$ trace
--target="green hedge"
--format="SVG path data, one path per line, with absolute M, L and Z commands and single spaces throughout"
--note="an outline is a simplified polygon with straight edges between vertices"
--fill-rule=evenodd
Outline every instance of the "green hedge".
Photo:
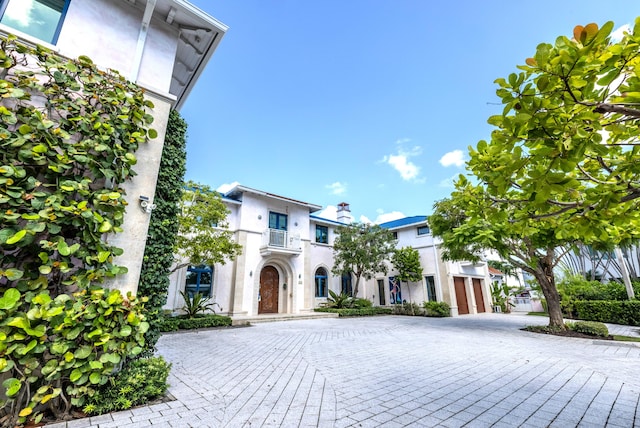
M 625 325 L 640 326 L 640 301 L 636 300 L 628 301 L 575 301 L 573 304 L 577 317 L 582 320 L 595 321 Z
M 328 308 L 317 308 L 313 311 L 320 312 L 337 313 L 341 317 L 369 316 L 374 315 L 386 315 L 392 313 L 392 309 L 384 307 L 376 307 L 354 308 L 344 308 L 340 309 L 336 308 Z
M 211 314 L 193 318 L 175 317 L 166 317 L 160 324 L 160 331 L 165 332 L 202 328 L 226 326 L 232 326 L 232 319 L 226 316 Z

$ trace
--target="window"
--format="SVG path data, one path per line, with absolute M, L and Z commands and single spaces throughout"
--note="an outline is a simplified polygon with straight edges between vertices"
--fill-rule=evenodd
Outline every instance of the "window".
M 0 3 L 0 23 L 37 38 L 51 44 L 56 44 L 70 0 L 33 0 L 29 1 L 21 0 L 5 0 Z
M 269 245 L 280 247 L 286 247 L 287 216 L 288 215 L 273 212 L 269 212 Z
M 287 215 L 274 212 L 269 212 L 269 229 L 282 230 L 287 231 Z
M 327 271 L 323 268 L 317 268 L 315 275 L 315 296 L 321 298 L 327 298 Z
M 395 231 L 393 233 L 392 231 L 393 238 L 394 240 L 398 240 L 398 233 L 399 232 Z
M 319 225 L 316 225 L 316 241 L 317 243 L 328 244 L 328 227 Z
M 185 292 L 188 296 L 192 297 L 194 294 L 199 293 L 204 297 L 211 297 L 211 289 L 213 277 L 213 271 L 212 267 L 202 265 L 198 266 L 188 266 L 185 284 Z
M 353 292 L 352 287 L 352 280 L 351 273 L 345 273 L 342 275 L 341 282 L 341 292 L 342 294 L 346 294 L 351 297 Z
M 378 279 L 377 282 L 378 286 L 379 300 L 381 306 L 382 306 L 386 305 L 385 300 L 384 279 Z
M 428 226 L 421 226 L 417 228 L 417 234 L 420 235 L 426 235 L 430 233 L 430 230 Z
M 437 299 L 435 287 L 435 283 L 434 276 L 425 276 L 425 277 L 427 296 L 428 301 L 432 301 L 436 303 Z

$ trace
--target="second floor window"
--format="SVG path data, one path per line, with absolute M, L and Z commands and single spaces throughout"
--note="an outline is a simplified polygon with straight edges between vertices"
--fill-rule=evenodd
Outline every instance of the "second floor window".
M 430 232 L 430 230 L 428 226 L 421 226 L 417 228 L 417 234 L 420 235 L 428 235 Z
M 21 0 L 0 0 L 0 23 L 6 25 L 23 33 L 30 35 L 48 43 L 56 44 L 70 0 L 33 0 L 29 1 Z
M 317 243 L 328 244 L 328 227 L 319 225 L 316 225 L 316 241 Z
M 287 216 L 288 215 L 274 212 L 269 212 L 269 229 L 282 230 L 287 231 Z

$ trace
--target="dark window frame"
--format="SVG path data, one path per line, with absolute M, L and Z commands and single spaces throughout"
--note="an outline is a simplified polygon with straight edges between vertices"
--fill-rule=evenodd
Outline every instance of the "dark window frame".
M 418 226 L 417 229 L 417 235 L 420 236 L 428 235 L 431 233 L 428 225 L 424 225 L 422 226 Z
M 315 287 L 315 298 L 324 298 L 328 297 L 328 275 L 326 269 L 321 267 L 316 270 L 315 275 L 314 281 Z
M 195 266 L 192 265 L 187 267 L 187 272 L 185 280 L 185 294 L 191 297 L 196 293 L 200 293 L 204 297 L 211 297 L 212 294 L 214 270 L 212 266 L 207 266 L 203 265 Z M 188 281 L 191 273 L 195 273 L 196 280 L 195 284 L 189 284 Z M 206 284 L 202 282 L 203 276 L 208 274 L 210 278 L 210 282 Z
M 320 225 L 316 225 L 316 243 L 327 244 L 328 244 L 328 227 L 326 226 Z

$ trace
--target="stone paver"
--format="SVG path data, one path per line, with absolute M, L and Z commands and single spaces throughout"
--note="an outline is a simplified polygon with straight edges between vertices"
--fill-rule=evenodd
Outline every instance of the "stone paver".
M 158 343 L 159 353 L 173 364 L 170 379 L 170 392 L 177 401 L 55 425 L 56 428 L 85 427 L 95 428 L 120 427 L 432 427 L 640 427 L 640 344 L 565 338 L 523 332 L 519 329 L 526 325 L 547 323 L 546 318 L 518 315 L 483 314 L 441 319 L 393 316 L 345 319 L 300 320 L 274 323 L 263 323 L 247 328 L 211 330 L 164 335 Z M 638 335 L 638 327 L 612 326 L 611 334 Z

